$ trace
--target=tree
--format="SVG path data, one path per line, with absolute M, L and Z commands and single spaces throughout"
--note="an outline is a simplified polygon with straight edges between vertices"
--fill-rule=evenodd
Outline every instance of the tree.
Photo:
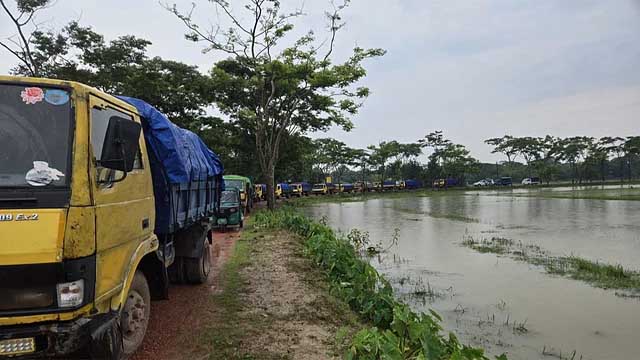
M 561 147 L 559 144 L 560 139 L 550 135 L 546 135 L 544 138 L 540 139 L 540 158 L 534 161 L 534 166 L 542 180 L 547 182 L 548 185 L 558 172 L 558 166 L 559 154 L 561 151 Z
M 625 139 L 621 137 L 612 137 L 608 136 L 600 139 L 599 143 L 608 153 L 615 157 L 619 161 L 620 165 L 620 180 L 622 184 L 624 178 L 623 173 L 623 168 L 624 164 L 622 160 L 625 154 L 624 147 Z
M 400 145 L 396 140 L 388 142 L 381 142 L 378 146 L 372 145 L 368 146 L 368 150 L 370 150 L 369 163 L 372 167 L 376 168 L 380 176 L 380 183 L 382 184 L 386 178 L 386 173 L 389 161 L 400 153 Z
M 327 51 L 320 55 L 320 46 L 315 46 L 315 36 L 311 31 L 289 45 L 284 45 L 285 37 L 294 28 L 291 19 L 302 16 L 302 12 L 283 13 L 278 0 L 250 0 L 238 7 L 244 14 L 236 13 L 229 3 L 223 0 L 210 0 L 233 25 L 225 30 L 219 25 L 210 31 L 205 30 L 191 19 L 194 8 L 188 13 L 181 13 L 175 5 L 167 8 L 184 23 L 190 32 L 185 37 L 192 41 L 206 43 L 205 52 L 214 51 L 224 53 L 231 57 L 215 64 L 211 74 L 219 91 L 214 99 L 222 112 L 234 119 L 244 119 L 254 134 L 259 165 L 266 178 L 268 207 L 272 210 L 275 206 L 274 187 L 275 166 L 280 155 L 280 145 L 285 134 L 304 134 L 310 131 L 325 130 L 334 124 L 348 131 L 353 127 L 349 117 L 357 112 L 363 99 L 370 93 L 366 87 L 353 88 L 354 84 L 365 76 L 366 72 L 362 64 L 364 60 L 383 55 L 384 50 L 355 48 L 351 57 L 341 64 L 333 65 L 331 59 L 337 32 L 343 27 L 340 12 L 347 6 L 347 2 L 328 13 L 330 39 Z
M 363 191 L 366 191 L 366 182 L 367 174 L 370 162 L 370 155 L 368 151 L 364 149 L 354 149 L 353 151 L 355 167 L 356 165 L 360 170 L 360 180 L 363 184 Z
M 514 147 L 514 137 L 509 135 L 504 135 L 503 137 L 497 138 L 493 138 L 485 140 L 485 143 L 494 146 L 492 153 L 499 153 L 504 154 L 507 158 L 507 163 L 510 170 L 514 161 L 519 153 L 518 149 Z
M 558 147 L 557 151 L 559 159 L 566 161 L 572 168 L 572 184 L 575 184 L 577 178 L 578 183 L 582 183 L 583 174 L 580 170 L 580 160 L 584 161 L 588 153 L 587 151 L 593 142 L 593 138 L 581 136 L 571 137 L 562 139 L 557 143 Z
M 443 173 L 446 177 L 458 179 L 460 183 L 464 183 L 467 175 L 478 171 L 479 167 L 479 161 L 470 156 L 470 152 L 463 145 L 457 144 L 447 144 L 440 152 L 440 156 L 442 160 L 442 167 Z
M 531 164 L 538 160 L 542 158 L 543 146 L 543 140 L 539 138 L 529 137 L 522 137 L 520 138 L 513 138 L 508 140 L 507 142 L 511 149 L 513 150 L 524 159 L 527 167 L 527 176 L 531 178 Z
M 640 153 L 640 136 L 631 136 L 626 138 L 623 147 L 624 154 L 624 158 L 626 162 L 628 171 L 628 179 L 630 183 L 632 176 L 632 161 L 633 157 L 637 157 Z
M 43 34 L 39 29 L 39 25 L 35 21 L 35 17 L 36 13 L 48 7 L 52 0 L 16 0 L 16 11 L 9 8 L 7 0 L 0 0 L 0 6 L 15 28 L 18 33 L 4 40 L 0 41 L 0 46 L 16 57 L 19 62 L 18 69 L 30 76 L 36 77 L 41 75 L 41 67 L 42 63 L 45 59 L 38 57 L 33 51 L 33 40 Z M 60 42 L 52 42 L 50 46 L 59 46 Z
M 330 175 L 334 173 L 338 175 L 337 180 L 339 184 L 341 178 L 345 171 L 345 167 L 354 165 L 355 152 L 344 143 L 335 139 L 329 138 L 323 138 L 321 139 L 315 139 L 314 144 L 316 149 L 315 156 L 315 162 L 322 171 L 324 175 Z
M 195 131 L 199 130 L 198 118 L 205 116 L 204 107 L 208 106 L 213 100 L 214 89 L 212 80 L 207 76 L 200 73 L 196 67 L 175 61 L 165 60 L 158 57 L 151 58 L 147 57 L 147 48 L 152 42 L 132 36 L 121 36 L 109 42 L 89 27 L 82 27 L 76 22 L 71 22 L 58 33 L 48 32 L 36 32 L 30 40 L 31 55 L 35 60 L 38 76 L 82 82 L 109 93 L 125 95 L 142 99 L 155 106 L 179 125 Z M 32 70 L 24 64 L 14 69 L 17 74 L 32 75 Z

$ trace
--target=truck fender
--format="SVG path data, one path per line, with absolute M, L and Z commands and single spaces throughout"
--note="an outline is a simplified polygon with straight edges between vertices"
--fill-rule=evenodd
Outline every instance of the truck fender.
M 159 244 L 158 237 L 154 234 L 141 242 L 133 253 L 129 263 L 128 270 L 124 278 L 122 290 L 111 298 L 111 310 L 119 312 L 121 307 L 125 300 L 129 291 L 135 273 L 144 257 L 149 254 L 155 257 L 155 251 L 157 251 Z

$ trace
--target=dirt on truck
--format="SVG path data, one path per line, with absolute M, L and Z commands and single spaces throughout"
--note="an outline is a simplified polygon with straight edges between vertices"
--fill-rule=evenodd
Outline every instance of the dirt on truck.
M 0 356 L 10 356 L 119 359 L 133 354 L 143 341 L 151 313 L 150 300 L 168 298 L 169 282 L 196 284 L 206 283 L 210 271 L 211 220 L 218 207 L 223 168 L 217 156 L 196 135 L 173 124 L 155 108 L 140 100 L 122 97 L 118 98 L 79 83 L 47 79 L 0 76 L 0 232 L 3 238 L 0 244 Z

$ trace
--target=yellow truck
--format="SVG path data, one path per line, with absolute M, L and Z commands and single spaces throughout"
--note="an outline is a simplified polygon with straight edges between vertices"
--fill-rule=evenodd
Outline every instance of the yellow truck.
M 219 201 L 222 167 L 217 158 L 195 135 L 172 124 L 151 106 L 139 100 L 114 97 L 79 83 L 56 80 L 0 76 L 0 357 L 45 357 L 118 359 L 128 357 L 138 348 L 144 338 L 150 314 L 150 300 L 167 298 L 170 279 L 176 282 L 205 283 L 210 270 L 211 218 Z M 181 154 L 171 153 L 172 146 L 183 150 Z M 183 143 L 172 143 L 177 133 Z

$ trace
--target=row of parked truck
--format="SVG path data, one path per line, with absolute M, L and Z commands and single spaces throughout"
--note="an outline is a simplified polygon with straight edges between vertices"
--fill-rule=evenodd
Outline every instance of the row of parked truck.
M 417 189 L 422 187 L 422 182 L 415 180 L 404 180 L 400 181 L 369 182 L 341 183 L 324 182 L 313 184 L 306 182 L 301 182 L 279 183 L 275 184 L 275 194 L 276 198 L 284 198 L 299 197 L 313 195 L 328 195 L 342 193 L 350 193 L 373 192 Z M 264 201 L 266 198 L 266 184 L 255 184 L 254 189 L 254 201 Z

